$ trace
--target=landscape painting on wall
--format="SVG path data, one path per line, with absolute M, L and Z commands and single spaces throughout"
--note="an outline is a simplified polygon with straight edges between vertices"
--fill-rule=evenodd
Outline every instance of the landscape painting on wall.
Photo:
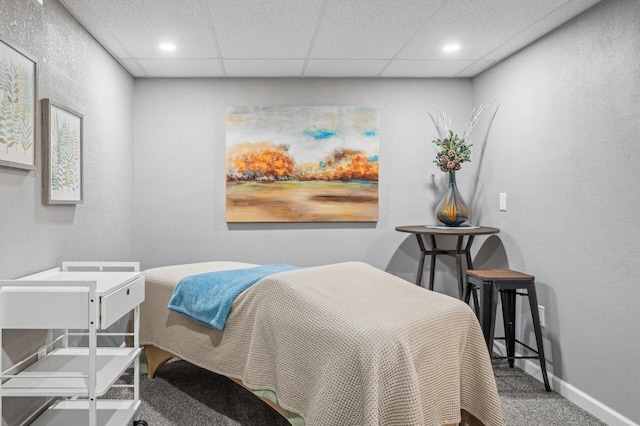
M 378 173 L 379 129 L 378 110 L 374 107 L 231 107 L 226 110 L 226 221 L 231 222 L 373 222 L 378 220 Z

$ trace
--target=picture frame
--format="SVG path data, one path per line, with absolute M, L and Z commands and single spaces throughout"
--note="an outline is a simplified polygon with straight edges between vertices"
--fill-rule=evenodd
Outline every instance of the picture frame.
M 43 141 L 43 204 L 83 204 L 83 123 L 83 115 L 71 109 L 53 102 L 49 99 L 42 99 L 43 129 L 42 137 Z
M 36 58 L 23 50 L 5 41 L 0 40 L 0 166 L 29 170 L 37 170 L 37 163 L 36 112 L 38 71 Z
M 233 106 L 226 109 L 225 125 L 226 153 L 226 219 L 227 223 L 308 222 L 377 222 L 379 215 L 379 195 L 378 191 L 380 130 L 378 108 L 374 106 Z

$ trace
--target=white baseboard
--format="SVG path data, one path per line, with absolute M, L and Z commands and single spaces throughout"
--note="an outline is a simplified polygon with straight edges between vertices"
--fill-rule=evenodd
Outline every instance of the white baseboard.
M 557 377 L 552 374 L 548 373 L 548 379 L 553 390 L 597 418 L 605 423 L 609 426 L 640 426 L 636 423 L 623 415 L 567 382 Z M 528 374 L 535 378 L 542 383 L 543 381 L 540 367 L 537 360 L 523 359 L 516 359 L 514 364 Z M 499 349 L 500 353 L 506 354 L 506 348 L 502 342 L 495 342 L 495 349 Z M 516 355 L 520 355 L 516 351 Z

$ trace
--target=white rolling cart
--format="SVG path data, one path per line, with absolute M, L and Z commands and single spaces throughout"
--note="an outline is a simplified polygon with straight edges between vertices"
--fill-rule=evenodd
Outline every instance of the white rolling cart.
M 61 268 L 56 268 L 15 280 L 0 280 L 0 342 L 3 329 L 41 329 L 62 330 L 62 334 L 49 344 L 5 371 L 0 356 L 0 369 L 2 381 L 0 385 L 0 413 L 2 413 L 2 397 L 20 397 L 51 397 L 51 403 L 31 425 L 65 426 L 76 425 L 101 426 L 147 425 L 146 421 L 138 419 L 140 403 L 139 396 L 139 306 L 144 299 L 144 279 L 137 262 L 64 262 Z M 98 335 L 132 336 L 133 347 L 99 347 L 97 342 Z M 133 310 L 133 333 L 105 333 L 105 329 Z M 133 399 L 101 399 L 113 387 L 132 387 Z M 88 344 L 84 346 L 69 346 L 69 336 L 87 336 Z M 118 380 L 129 368 L 133 368 L 133 384 L 116 384 Z M 72 329 L 88 330 L 82 333 L 70 333 Z

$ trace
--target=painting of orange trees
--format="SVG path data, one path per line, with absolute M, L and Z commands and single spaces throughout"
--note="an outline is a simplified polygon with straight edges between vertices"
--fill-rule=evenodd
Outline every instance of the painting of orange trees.
M 231 107 L 226 110 L 226 222 L 373 222 L 378 220 L 378 174 L 379 130 L 378 109 L 373 107 Z

